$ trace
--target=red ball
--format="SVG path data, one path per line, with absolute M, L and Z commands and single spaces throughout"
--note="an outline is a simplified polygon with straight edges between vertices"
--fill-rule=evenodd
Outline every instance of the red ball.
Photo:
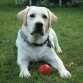
M 46 74 L 50 74 L 52 72 L 52 68 L 48 65 L 46 64 L 44 64 L 40 66 L 38 70 L 39 73 L 46 75 Z

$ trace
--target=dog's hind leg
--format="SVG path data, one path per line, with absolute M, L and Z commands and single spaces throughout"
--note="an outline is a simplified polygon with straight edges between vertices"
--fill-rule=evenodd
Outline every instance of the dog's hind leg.
M 53 29 L 51 27 L 50 30 L 50 35 L 52 35 L 55 48 L 57 52 L 61 53 L 62 51 L 59 45 L 57 36 Z

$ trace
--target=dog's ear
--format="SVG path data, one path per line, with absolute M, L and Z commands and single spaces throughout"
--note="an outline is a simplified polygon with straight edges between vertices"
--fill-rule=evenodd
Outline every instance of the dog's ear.
M 27 19 L 27 14 L 30 7 L 27 6 L 26 9 L 25 9 L 21 11 L 17 14 L 17 18 L 21 21 L 23 25 L 26 25 L 27 20 L 26 17 Z
M 57 17 L 48 9 L 49 19 L 49 26 L 50 28 L 52 24 L 57 21 Z

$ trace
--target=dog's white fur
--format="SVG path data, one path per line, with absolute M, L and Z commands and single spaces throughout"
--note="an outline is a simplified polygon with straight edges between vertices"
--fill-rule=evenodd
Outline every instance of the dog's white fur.
M 22 77 L 27 77 L 31 76 L 28 69 L 29 65 L 29 62 L 34 61 L 44 60 L 45 61 L 50 64 L 53 68 L 57 69 L 60 75 L 60 77 L 64 78 L 69 77 L 72 75 L 68 72 L 70 71 L 67 71 L 61 60 L 57 55 L 55 52 L 55 50 L 51 47 L 52 48 L 47 47 L 47 43 L 42 46 L 33 46 L 33 47 L 29 45 L 27 44 L 29 43 L 24 42 L 24 41 L 20 34 L 20 30 L 22 29 L 23 33 L 27 36 L 27 40 L 31 43 L 35 43 L 34 42 L 38 44 L 39 44 L 43 43 L 47 38 L 49 34 L 49 36 L 50 40 L 58 52 L 62 52 L 60 46 L 59 46 L 57 37 L 53 29 L 49 27 L 51 27 L 51 26 L 54 22 L 55 21 L 57 20 L 57 17 L 48 9 L 44 7 L 40 7 L 30 6 L 32 7 L 28 7 L 17 14 L 18 19 L 22 22 L 22 26 L 18 33 L 18 36 L 16 41 L 16 45 L 18 49 L 18 53 L 16 54 L 18 54 L 17 58 L 17 62 L 20 68 L 20 72 L 19 76 Z M 43 24 L 43 31 L 44 35 L 42 36 L 38 33 L 34 33 L 36 34 L 31 35 L 31 32 L 33 32 L 35 27 L 35 23 L 36 23 L 39 22 Z M 42 15 L 46 15 L 47 18 L 42 17 Z M 29 15 L 34 14 L 35 14 L 35 18 L 33 15 L 32 17 Z

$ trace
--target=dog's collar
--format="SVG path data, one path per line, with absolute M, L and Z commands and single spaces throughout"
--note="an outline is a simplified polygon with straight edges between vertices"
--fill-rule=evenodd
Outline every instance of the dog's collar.
M 42 46 L 47 43 L 47 47 L 50 47 L 50 49 L 52 45 L 51 44 L 50 39 L 49 41 L 49 37 L 48 35 L 47 40 L 44 41 L 44 42 L 40 44 L 34 43 L 30 43 L 27 39 L 27 37 L 22 30 L 21 28 L 20 33 L 20 34 L 23 39 L 27 44 L 28 42 L 28 45 L 33 46 Z

